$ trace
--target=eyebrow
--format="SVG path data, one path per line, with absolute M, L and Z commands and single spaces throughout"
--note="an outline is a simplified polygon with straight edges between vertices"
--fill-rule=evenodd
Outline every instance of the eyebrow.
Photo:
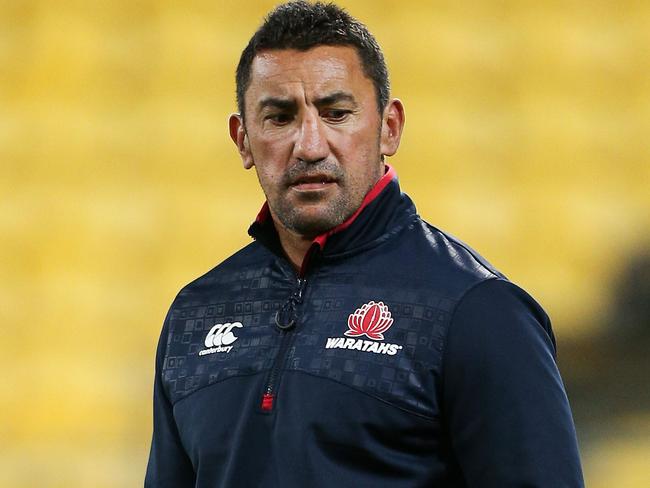
M 314 105 L 319 106 L 327 105 L 331 105 L 338 102 L 344 101 L 352 103 L 356 108 L 356 101 L 353 95 L 349 93 L 342 91 L 337 91 L 325 96 L 314 100 Z
M 280 109 L 289 110 L 295 109 L 297 103 L 293 100 L 284 98 L 268 97 L 261 100 L 258 106 L 260 111 L 267 107 L 271 107 Z
M 313 103 L 316 107 L 331 105 L 342 101 L 351 102 L 356 108 L 357 104 L 354 96 L 349 93 L 342 91 L 337 91 L 325 96 L 315 99 Z M 286 98 L 270 97 L 266 97 L 260 101 L 258 106 L 260 111 L 268 107 L 284 110 L 296 110 L 297 104 L 295 100 Z

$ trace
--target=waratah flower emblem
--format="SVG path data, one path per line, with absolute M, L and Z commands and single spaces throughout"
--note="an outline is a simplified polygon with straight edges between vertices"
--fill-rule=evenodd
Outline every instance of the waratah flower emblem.
M 383 333 L 392 325 L 393 319 L 387 306 L 382 302 L 378 302 L 370 301 L 350 315 L 348 319 L 348 324 L 349 330 L 345 332 L 345 336 L 356 337 L 361 336 L 365 334 L 368 338 L 375 340 L 384 340 Z

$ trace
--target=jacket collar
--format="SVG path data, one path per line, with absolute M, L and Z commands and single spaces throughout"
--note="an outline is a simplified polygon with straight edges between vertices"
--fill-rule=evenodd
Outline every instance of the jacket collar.
M 386 164 L 386 172 L 368 193 L 362 202 L 361 206 L 344 222 L 315 238 L 306 256 L 299 274 L 303 276 L 309 263 L 315 254 L 321 254 L 325 257 L 349 252 L 367 245 L 383 236 L 403 221 L 405 215 L 415 215 L 415 208 L 409 197 L 401 193 L 396 172 L 392 166 Z M 268 202 L 265 202 L 255 221 L 249 228 L 249 235 L 278 255 L 284 256 L 280 241 L 274 226 L 269 209 Z

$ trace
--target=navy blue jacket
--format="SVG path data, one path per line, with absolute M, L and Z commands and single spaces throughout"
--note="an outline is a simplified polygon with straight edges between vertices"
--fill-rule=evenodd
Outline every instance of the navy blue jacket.
M 421 220 L 408 196 L 402 194 L 391 168 L 365 199 L 359 211 L 339 227 L 316 239 L 299 274 L 284 257 L 266 207 L 250 229 L 255 241 L 180 291 L 165 320 L 158 347 L 154 392 L 154 431 L 145 484 L 146 488 L 345 487 L 483 487 L 583 487 L 574 424 L 555 360 L 555 343 L 548 317 L 536 302 L 464 244 Z

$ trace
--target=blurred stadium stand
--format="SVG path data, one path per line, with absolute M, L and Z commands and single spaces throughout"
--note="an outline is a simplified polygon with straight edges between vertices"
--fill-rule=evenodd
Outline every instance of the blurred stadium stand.
M 141 485 L 149 449 L 154 350 L 164 314 L 179 288 L 248 242 L 245 229 L 263 201 L 253 172 L 244 172 L 227 136 L 226 118 L 234 109 L 234 68 L 246 41 L 274 2 L 139 0 L 0 0 L 0 370 L 0 487 L 124 487 Z M 649 391 L 650 301 L 650 3 L 630 0 L 410 1 L 340 1 L 371 28 L 386 52 L 394 93 L 406 103 L 407 123 L 401 150 L 392 161 L 424 218 L 469 243 L 542 302 L 554 321 L 562 369 L 576 417 L 588 485 L 593 488 L 650 487 L 650 395 Z

